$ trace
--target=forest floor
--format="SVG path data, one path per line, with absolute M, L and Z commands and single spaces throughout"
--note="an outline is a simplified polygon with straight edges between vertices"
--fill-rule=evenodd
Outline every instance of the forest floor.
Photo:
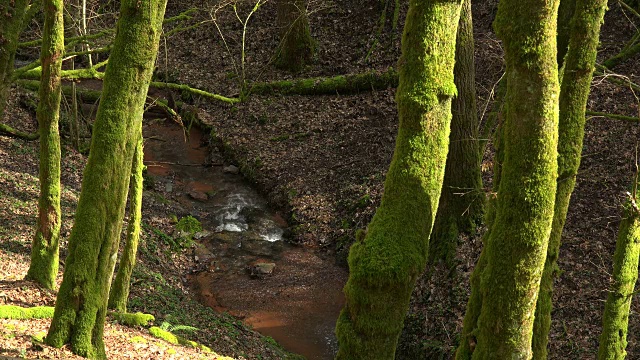
M 215 129 L 216 137 L 228 155 L 276 208 L 287 214 L 293 241 L 335 257 L 343 265 L 356 230 L 367 226 L 382 196 L 384 177 L 392 156 L 397 123 L 394 89 L 350 95 L 311 96 L 251 95 L 245 102 L 231 106 L 182 95 L 182 99 L 199 109 L 200 119 Z M 563 237 L 559 262 L 560 274 L 555 283 L 554 306 L 549 355 L 551 359 L 590 359 L 597 350 L 603 308 L 611 278 L 612 258 L 622 202 L 635 168 L 640 125 L 601 117 L 588 119 L 582 162 Z M 257 11 L 248 23 L 244 74 L 248 81 L 258 81 L 340 75 L 395 67 L 399 54 L 400 29 L 391 29 L 391 9 L 377 45 L 366 60 L 383 8 L 365 0 L 309 1 L 310 21 L 318 51 L 314 63 L 295 75 L 274 69 L 268 64 L 277 45 L 274 2 L 268 2 Z M 206 344 L 219 353 L 235 357 L 281 359 L 286 353 L 229 315 L 220 315 L 196 303 L 185 284 L 184 276 L 194 265 L 187 251 L 172 251 L 159 234 L 171 234 L 170 208 L 158 201 L 145 204 L 145 220 L 151 226 L 145 233 L 141 262 L 133 281 L 137 283 L 130 303 L 133 310 L 148 312 L 173 325 L 189 324 L 201 330 L 184 336 Z M 175 16 L 192 7 L 199 10 L 190 24 L 197 27 L 168 37 L 161 45 L 157 71 L 164 78 L 228 96 L 239 94 L 242 28 L 230 7 L 217 8 L 217 0 L 170 2 L 167 16 Z M 0 304 L 53 305 L 54 295 L 24 280 L 35 220 L 37 193 L 37 143 L 0 137 L 0 267 L 5 275 L 0 281 Z M 449 359 L 457 343 L 469 291 L 467 282 L 480 250 L 481 227 L 475 234 L 461 235 L 455 271 L 438 268 L 433 277 L 420 279 L 415 289 L 397 357 L 401 359 Z M 491 29 L 496 0 L 473 4 L 479 117 L 484 120 L 493 109 L 495 85 L 504 71 L 500 43 Z M 110 322 L 105 333 L 108 347 L 119 355 L 140 358 L 168 357 L 173 348 L 175 358 L 200 357 L 196 350 L 170 345 L 150 337 L 144 329 L 129 329 Z M 18 322 L 1 321 L 0 355 L 58 358 L 70 355 L 35 343 L 32 336 L 46 330 L 46 321 Z M 635 116 L 639 116 L 639 98 L 629 88 L 611 84 L 601 76 L 595 76 L 588 110 Z M 616 53 L 633 34 L 640 21 L 623 12 L 617 4 L 612 4 L 603 27 L 599 62 Z M 66 147 L 63 163 L 65 222 L 63 230 L 63 255 L 77 197 L 84 158 Z M 23 107 L 32 97 L 16 92 L 4 121 L 25 130 L 35 131 L 35 118 Z M 632 304 L 627 351 L 630 359 L 640 357 L 640 303 L 636 296 Z M 638 57 L 615 67 L 615 71 L 640 83 Z M 488 146 L 483 163 L 485 187 L 490 188 L 493 152 Z M 248 1 L 238 8 L 245 17 L 251 5 Z M 146 341 L 132 342 L 132 337 L 140 336 Z M 222 42 L 217 26 L 226 39 Z M 401 8 L 400 20 L 407 9 Z

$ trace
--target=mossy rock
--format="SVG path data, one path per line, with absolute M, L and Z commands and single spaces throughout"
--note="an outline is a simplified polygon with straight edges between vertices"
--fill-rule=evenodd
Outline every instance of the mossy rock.
M 137 326 L 148 326 L 150 321 L 151 322 L 155 321 L 155 317 L 152 315 L 139 312 L 133 313 L 129 313 L 111 312 L 110 314 L 113 318 L 115 320 L 119 323 L 130 327 Z
M 25 308 L 13 305 L 0 305 L 0 318 L 7 319 L 15 319 L 19 320 L 30 319 L 41 319 L 52 318 L 54 313 L 54 307 L 42 306 L 27 308 Z
M 149 329 L 150 334 L 156 337 L 164 340 L 172 344 L 179 345 L 188 346 L 200 349 L 206 353 L 211 353 L 215 354 L 210 348 L 204 345 L 184 338 L 174 334 L 170 332 L 154 326 Z M 219 356 L 217 356 L 217 359 L 222 360 L 231 360 L 234 358 Z

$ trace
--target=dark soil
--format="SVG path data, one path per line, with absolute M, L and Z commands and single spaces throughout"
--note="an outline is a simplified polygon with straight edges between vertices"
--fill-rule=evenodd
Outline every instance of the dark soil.
M 184 107 L 183 120 L 188 121 L 188 112 L 215 129 L 215 134 L 229 161 L 238 165 L 244 175 L 264 193 L 273 206 L 286 213 L 294 242 L 322 252 L 343 264 L 356 230 L 367 226 L 381 198 L 384 177 L 393 152 L 397 121 L 393 89 L 352 95 L 312 96 L 250 96 L 245 102 L 232 106 L 174 94 L 192 105 Z M 604 118 L 593 118 L 588 121 L 581 168 L 567 220 L 559 262 L 561 274 L 556 283 L 550 346 L 550 359 L 578 359 L 592 357 L 597 350 L 602 311 L 611 279 L 611 262 L 623 198 L 636 166 L 639 124 Z M 395 67 L 399 54 L 400 29 L 391 29 L 390 12 L 377 46 L 365 62 L 365 57 L 373 41 L 382 8 L 379 2 L 338 0 L 309 3 L 309 18 L 318 50 L 315 62 L 298 74 L 284 73 L 268 65 L 278 41 L 275 25 L 275 2 L 268 2 L 254 14 L 247 26 L 245 69 L 247 81 L 329 76 Z M 199 26 L 171 36 L 162 43 L 158 63 L 158 76 L 231 97 L 239 93 L 242 28 L 230 7 L 219 8 L 214 1 L 170 2 L 167 16 L 174 16 L 193 6 L 200 9 L 188 24 Z M 435 269 L 431 278 L 423 277 L 416 286 L 397 358 L 408 359 L 450 358 L 457 343 L 468 294 L 468 280 L 480 250 L 481 227 L 475 234 L 461 235 L 454 279 L 449 278 L 447 269 Z M 478 105 L 479 118 L 484 121 L 493 108 L 495 86 L 503 71 L 502 50 L 491 27 L 497 1 L 474 3 Z M 588 110 L 639 116 L 639 96 L 628 88 L 611 84 L 603 76 L 595 76 Z M 617 52 L 633 34 L 640 21 L 612 4 L 602 29 L 600 62 Z M 230 341 L 215 328 L 214 344 L 229 354 L 256 356 L 264 350 L 264 358 L 278 358 L 276 351 L 242 343 L 245 337 Z M 4 219 L 22 217 L 24 221 L 3 228 L 25 235 L 22 241 L 11 242 L 11 251 L 28 254 L 32 214 L 21 212 L 16 205 L 15 213 L 2 214 Z M 640 302 L 633 300 L 629 329 L 628 358 L 639 358 Z M 170 207 L 157 201 L 146 208 L 151 225 L 168 232 Z M 1 149 L 2 157 L 17 157 L 12 161 L 34 163 L 35 155 L 21 155 L 22 143 L 10 139 Z M 175 255 L 171 266 L 163 262 L 149 266 L 162 274 L 173 266 L 178 280 L 192 265 L 189 259 Z M 20 189 L 7 180 L 0 189 L 30 203 L 38 196 L 34 185 Z M 640 80 L 637 56 L 613 69 L 637 84 Z M 492 150 L 488 147 L 483 163 L 485 186 L 490 189 Z M 77 185 L 81 174 L 79 170 L 64 169 L 63 174 Z M 36 174 L 34 165 L 11 176 L 33 178 Z M 253 3 L 246 1 L 238 6 L 241 18 L 245 18 Z M 34 130 L 33 117 L 21 123 L 21 129 Z M 225 38 L 221 41 L 216 22 Z M 405 10 L 400 11 L 401 25 Z M 182 289 L 179 279 L 174 286 Z

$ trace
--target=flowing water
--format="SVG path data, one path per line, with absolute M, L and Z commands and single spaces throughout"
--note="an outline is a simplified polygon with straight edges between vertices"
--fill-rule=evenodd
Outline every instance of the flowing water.
M 333 332 L 335 321 L 344 302 L 342 289 L 347 277 L 346 271 L 335 265 L 332 257 L 303 247 L 288 244 L 283 237 L 287 224 L 282 215 L 269 209 L 265 200 L 231 168 L 223 169 L 221 156 L 203 142 L 203 132 L 194 128 L 187 134 L 176 124 L 167 121 L 145 125 L 145 164 L 164 195 L 178 201 L 186 212 L 201 221 L 204 230 L 196 234 L 197 244 L 193 254 L 198 266 L 190 277 L 190 284 L 201 302 L 221 312 L 226 311 L 253 326 L 257 331 L 272 337 L 288 350 L 304 355 L 310 360 L 333 359 L 336 348 L 336 341 Z M 214 166 L 203 166 L 212 162 Z

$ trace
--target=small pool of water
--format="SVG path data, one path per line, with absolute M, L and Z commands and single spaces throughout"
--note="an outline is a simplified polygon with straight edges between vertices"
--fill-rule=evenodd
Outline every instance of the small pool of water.
M 192 253 L 199 266 L 189 278 L 191 286 L 201 302 L 219 311 L 226 311 L 246 322 L 262 333 L 272 337 L 290 351 L 301 354 L 311 360 L 334 359 L 336 340 L 333 332 L 338 314 L 344 303 L 342 288 L 347 278 L 347 272 L 336 265 L 332 257 L 306 248 L 289 244 L 284 240 L 284 229 L 288 226 L 282 215 L 269 209 L 265 200 L 239 175 L 233 173 L 237 169 L 222 167 L 222 156 L 207 145 L 200 130 L 192 128 L 187 137 L 180 126 L 168 121 L 145 125 L 143 130 L 145 138 L 145 163 L 163 195 L 180 203 L 185 212 L 197 218 L 203 225 L 204 230 L 196 235 L 198 244 Z M 205 166 L 208 162 L 216 166 Z

